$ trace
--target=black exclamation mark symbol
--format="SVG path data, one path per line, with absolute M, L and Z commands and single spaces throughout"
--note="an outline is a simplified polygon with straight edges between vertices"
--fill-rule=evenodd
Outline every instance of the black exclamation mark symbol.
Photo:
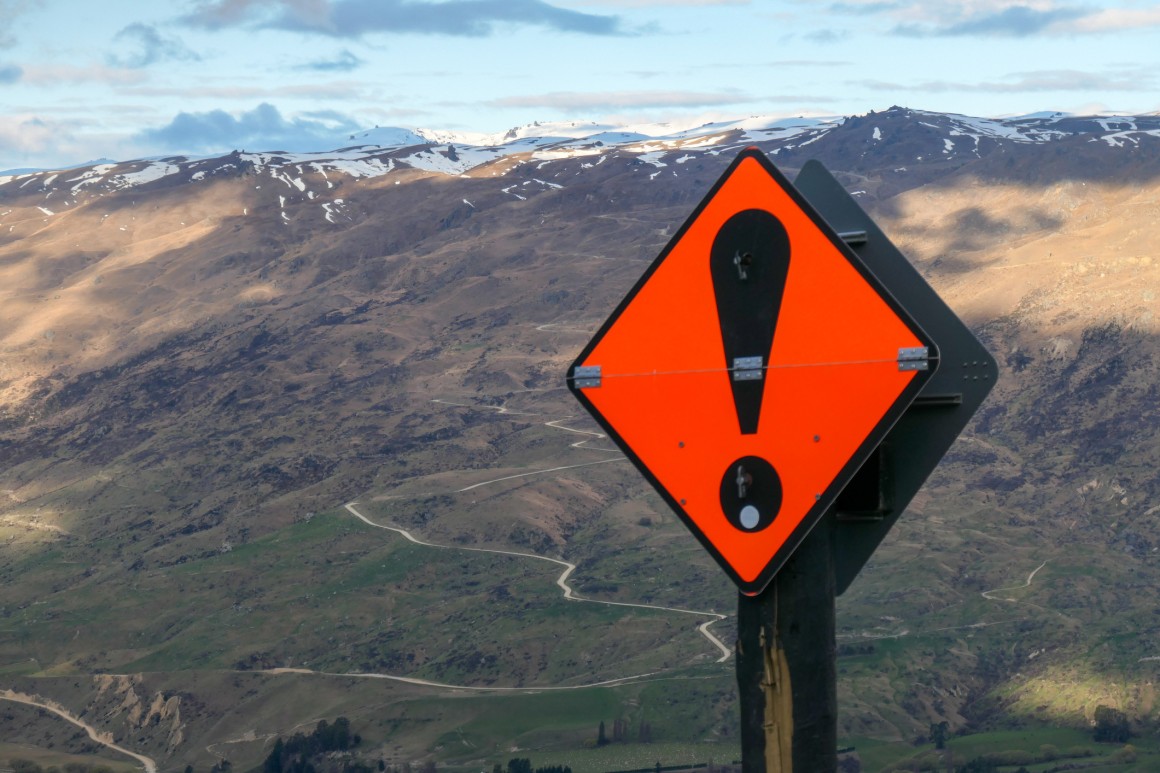
M 711 248 L 710 266 L 725 356 L 739 426 L 741 434 L 756 434 L 758 427 L 767 370 L 790 261 L 789 236 L 779 219 L 765 210 L 751 209 L 735 214 L 721 227 Z M 725 471 L 721 482 L 720 497 L 724 515 L 736 527 L 745 531 L 758 531 L 770 525 L 780 509 L 782 497 L 781 479 L 772 465 L 761 457 L 747 456 L 733 462 Z

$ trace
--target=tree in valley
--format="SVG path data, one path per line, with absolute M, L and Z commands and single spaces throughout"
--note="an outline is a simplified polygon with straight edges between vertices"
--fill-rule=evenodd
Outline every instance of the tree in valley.
M 272 751 L 266 758 L 263 764 L 263 773 L 282 773 L 283 756 L 285 755 L 285 745 L 282 739 L 278 737 L 275 742 Z
M 930 723 L 930 736 L 934 744 L 936 749 L 941 750 L 946 747 L 947 734 L 949 726 L 947 721 L 941 721 L 938 723 Z
M 345 717 L 338 717 L 333 724 L 320 720 L 314 731 L 308 736 L 300 732 L 296 733 L 288 739 L 277 738 L 270 753 L 263 762 L 262 773 L 316 773 L 314 762 L 324 753 L 338 751 L 346 751 L 361 740 L 358 735 L 351 733 L 349 720 Z M 347 773 L 373 773 L 373 768 L 361 762 L 349 762 L 343 765 Z M 228 762 L 223 760 L 221 771 L 215 766 L 213 773 L 228 773 Z
M 1095 709 L 1095 722 L 1094 741 L 1104 743 L 1126 743 L 1131 736 L 1129 719 L 1125 713 L 1108 706 L 1101 705 Z
M 651 724 L 647 722 L 642 717 L 638 729 L 638 741 L 641 743 L 652 743 L 652 735 Z

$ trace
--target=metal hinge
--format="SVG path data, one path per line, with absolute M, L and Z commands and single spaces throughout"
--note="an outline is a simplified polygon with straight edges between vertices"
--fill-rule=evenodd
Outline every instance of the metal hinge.
M 925 371 L 929 370 L 929 347 L 910 347 L 898 349 L 898 363 L 899 371 Z
M 734 358 L 732 371 L 734 381 L 738 381 L 761 380 L 763 375 L 763 358 L 760 356 L 752 356 L 748 357 L 740 357 Z
M 602 377 L 601 366 L 596 365 L 594 366 L 578 366 L 574 369 L 573 376 L 574 385 L 578 388 L 597 388 L 601 386 L 601 379 Z

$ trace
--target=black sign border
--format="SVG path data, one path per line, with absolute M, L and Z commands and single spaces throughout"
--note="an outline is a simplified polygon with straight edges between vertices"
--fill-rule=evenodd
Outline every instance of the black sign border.
M 937 346 L 907 310 L 758 147 L 751 146 L 742 150 L 572 363 L 567 372 L 567 387 L 735 583 L 743 594 L 754 596 L 761 593 L 801 543 L 821 520 L 840 493 L 879 445 L 933 375 L 939 363 Z M 870 432 L 794 530 L 752 581 L 742 579 L 676 499 L 665 488 L 577 385 L 574 376 L 576 368 L 582 366 L 593 351 L 729 179 L 746 159 L 754 159 L 793 200 L 929 351 L 928 370 L 920 371 Z

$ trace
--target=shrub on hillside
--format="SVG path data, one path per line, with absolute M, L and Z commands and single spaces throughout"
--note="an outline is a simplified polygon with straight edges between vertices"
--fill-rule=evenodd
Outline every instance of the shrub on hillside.
M 1124 743 L 1128 741 L 1131 735 L 1129 717 L 1123 712 L 1108 706 L 1101 705 L 1095 709 L 1095 722 L 1094 741 L 1102 743 Z
M 1006 750 L 986 753 L 983 757 L 987 761 L 995 763 L 996 766 L 1013 766 L 1017 765 L 1024 766 L 1040 761 L 1032 753 L 1022 750 Z

